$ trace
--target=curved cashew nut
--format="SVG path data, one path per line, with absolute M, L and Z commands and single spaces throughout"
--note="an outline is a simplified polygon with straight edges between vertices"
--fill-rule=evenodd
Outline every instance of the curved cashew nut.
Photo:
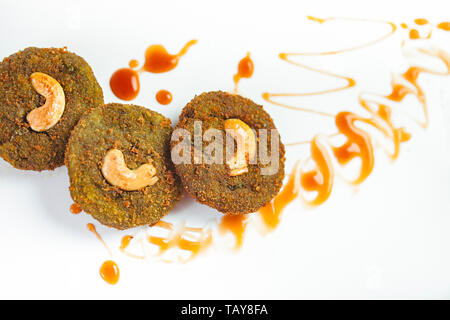
M 44 105 L 29 112 L 27 116 L 27 120 L 33 130 L 39 132 L 46 131 L 52 127 L 60 120 L 65 108 L 65 97 L 63 89 L 57 80 L 46 74 L 40 72 L 36 72 L 30 75 L 31 82 L 34 88 L 38 93 L 46 98 L 46 101 Z
M 101 170 L 104 177 L 109 183 L 122 189 L 128 191 L 133 191 L 141 189 L 147 186 L 155 184 L 158 180 L 156 173 L 156 168 L 151 164 L 144 164 L 134 170 L 130 170 L 126 165 L 123 154 L 120 150 L 112 148 L 106 153 Z
M 229 176 L 235 176 L 240 175 L 248 172 L 248 162 L 255 157 L 256 151 L 256 138 L 254 133 L 252 129 L 244 122 L 238 119 L 229 119 L 224 122 L 224 127 L 226 131 L 230 136 L 234 138 L 238 145 L 237 152 L 234 157 L 227 161 L 227 165 L 229 170 Z M 241 147 L 238 146 L 241 144 Z

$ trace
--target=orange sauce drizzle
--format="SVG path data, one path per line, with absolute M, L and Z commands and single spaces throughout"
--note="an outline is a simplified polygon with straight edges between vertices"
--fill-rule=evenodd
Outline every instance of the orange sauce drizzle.
M 150 235 L 148 237 L 148 241 L 152 244 L 158 246 L 159 254 L 160 255 L 172 248 L 178 248 L 190 252 L 189 260 L 196 256 L 199 253 L 209 247 L 212 243 L 212 233 L 210 229 L 197 228 L 181 226 L 176 230 L 173 224 L 161 220 L 156 224 L 154 226 L 165 229 L 170 232 L 167 237 L 161 237 Z
M 442 22 L 438 24 L 437 27 L 438 28 L 445 31 L 450 31 L 450 22 Z
M 350 112 L 341 112 L 336 117 L 336 126 L 341 133 L 347 137 L 347 142 L 339 147 L 334 147 L 333 150 L 335 156 L 340 164 L 342 165 L 346 164 L 355 157 L 359 157 L 361 160 L 361 166 L 360 175 L 352 182 L 355 184 L 359 184 L 365 180 L 369 176 L 373 169 L 374 163 L 374 157 L 372 144 L 370 135 L 365 131 L 355 126 L 354 123 L 357 120 L 362 120 L 362 118 Z
M 80 205 L 76 203 L 73 203 L 70 207 L 70 212 L 73 214 L 78 214 L 82 212 L 82 209 Z
M 165 90 L 159 90 L 156 94 L 156 101 L 162 105 L 167 105 L 171 103 L 172 99 L 172 95 L 169 91 Z
M 236 74 L 235 74 L 233 78 L 235 86 L 234 91 L 235 94 L 239 93 L 238 92 L 238 87 L 239 81 L 243 78 L 249 78 L 253 75 L 254 69 L 254 64 L 250 56 L 250 55 L 249 51 L 246 56 L 240 60 L 240 61 L 238 65 L 238 70 Z
M 292 201 L 296 198 L 299 192 L 298 181 L 299 168 L 299 164 L 297 163 L 291 173 L 290 173 L 288 181 L 277 196 L 270 202 L 261 208 L 260 207 L 259 213 L 261 217 L 263 222 L 268 230 L 273 230 L 277 227 L 281 220 L 281 215 L 284 208 Z
M 403 29 L 408 29 L 408 25 L 406 23 L 402 23 L 400 24 Z
M 111 260 L 106 260 L 102 265 L 99 272 L 102 279 L 106 282 L 112 285 L 115 285 L 118 281 L 120 276 L 120 272 L 118 267 L 116 263 L 115 262 Z
M 152 45 L 147 48 L 145 55 L 145 62 L 142 70 L 153 73 L 162 73 L 167 72 L 173 70 L 177 66 L 180 59 L 183 55 L 185 55 L 191 46 L 197 43 L 197 40 L 191 40 L 185 44 L 185 46 L 176 54 L 172 54 L 168 53 L 164 46 L 160 45 Z
M 311 150 L 311 157 L 316 166 L 316 169 L 301 173 L 300 178 L 301 185 L 304 190 L 311 192 L 315 191 L 317 194 L 314 199 L 305 201 L 310 205 L 319 205 L 326 201 L 330 196 L 334 180 L 334 170 L 329 153 L 324 144 L 320 143 L 319 136 L 315 136 L 310 144 Z
M 244 235 L 248 220 L 246 215 L 224 215 L 221 220 L 219 227 L 221 233 L 231 232 L 234 236 L 236 240 L 235 245 L 236 250 L 241 247 L 243 243 Z
M 376 20 L 357 19 L 349 18 L 337 18 L 333 17 L 324 19 L 310 16 L 307 17 L 312 21 L 322 24 L 331 21 L 340 20 L 358 22 L 365 22 L 369 21 L 374 22 L 378 22 L 390 26 L 390 30 L 388 32 L 376 39 L 356 46 L 334 51 L 312 52 L 288 53 L 280 53 L 279 55 L 280 59 L 295 66 L 321 74 L 343 80 L 345 84 L 338 87 L 320 91 L 297 93 L 273 93 L 265 92 L 261 95 L 265 101 L 278 106 L 290 109 L 334 117 L 334 115 L 309 109 L 309 108 L 298 107 L 275 101 L 273 97 L 294 97 L 309 96 L 325 94 L 336 92 L 348 89 L 355 86 L 356 84 L 355 80 L 350 77 L 336 74 L 328 71 L 315 68 L 309 66 L 295 61 L 290 58 L 296 56 L 317 56 L 332 55 L 356 50 L 370 46 L 382 41 L 391 36 L 396 30 L 396 25 L 392 22 Z
M 108 283 L 113 285 L 117 283 L 119 279 L 119 269 L 117 265 L 114 261 L 108 260 L 107 259 L 102 265 L 100 269 L 100 275 L 104 281 L 105 280 Z M 95 227 L 92 223 L 88 223 L 87 226 L 88 230 L 94 234 L 100 242 L 101 242 L 108 252 L 111 257 L 112 253 L 106 243 L 97 231 Z
M 129 68 L 123 68 L 114 72 L 110 80 L 110 87 L 115 96 L 123 100 L 129 101 L 136 98 L 140 90 L 140 85 L 139 74 L 143 72 L 162 73 L 173 70 L 178 64 L 181 57 L 186 54 L 190 47 L 195 44 L 198 40 L 191 40 L 176 54 L 171 54 L 161 45 L 152 45 L 147 48 L 145 55 L 145 61 L 141 69 L 137 70 L 134 70 L 140 63 L 134 59 L 129 62 Z

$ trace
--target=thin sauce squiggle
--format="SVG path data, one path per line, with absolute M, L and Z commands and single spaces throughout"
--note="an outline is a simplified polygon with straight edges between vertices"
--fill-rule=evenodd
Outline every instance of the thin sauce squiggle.
M 171 223 L 161 220 L 153 227 L 158 227 L 169 232 L 166 237 L 161 236 L 157 236 L 150 234 L 147 239 L 149 243 L 155 245 L 158 249 L 158 255 L 161 255 L 171 249 L 176 248 L 188 252 L 189 256 L 185 262 L 193 258 L 201 252 L 207 249 L 212 243 L 212 233 L 211 229 L 196 228 L 192 227 L 187 227 L 183 224 L 175 226 Z

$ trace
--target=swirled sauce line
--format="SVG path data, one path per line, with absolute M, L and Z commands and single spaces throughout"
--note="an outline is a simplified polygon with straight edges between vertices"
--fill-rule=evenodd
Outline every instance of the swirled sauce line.
M 333 152 L 340 165 L 345 165 L 350 162 L 353 158 L 358 157 L 361 159 L 360 175 L 351 183 L 356 184 L 361 184 L 371 173 L 374 166 L 374 157 L 373 148 L 370 135 L 365 131 L 356 126 L 355 125 L 355 121 L 364 121 L 365 119 L 351 112 L 340 112 L 335 118 L 336 125 L 340 133 L 346 136 L 347 140 L 344 144 L 338 147 L 333 147 Z
M 344 166 L 356 157 L 361 158 L 361 165 L 359 175 L 350 183 L 359 184 L 366 180 L 373 170 L 374 164 L 374 157 L 373 144 L 369 133 L 354 124 L 358 121 L 368 124 L 381 132 L 392 141 L 395 150 L 388 155 L 393 159 L 398 157 L 401 143 L 409 140 L 412 136 L 402 127 L 396 128 L 391 119 L 392 108 L 384 103 L 374 102 L 378 107 L 376 111 L 369 105 L 375 101 L 365 99 L 361 93 L 359 97 L 360 105 L 372 115 L 372 117 L 363 117 L 351 112 L 344 111 L 333 116 L 339 133 L 346 137 L 347 141 L 339 146 L 335 146 L 328 142 L 339 165 Z M 334 165 L 327 148 L 320 144 L 317 136 L 310 142 L 311 150 L 311 158 L 317 168 L 305 172 L 301 171 L 299 178 L 301 187 L 300 193 L 307 192 L 316 192 L 316 196 L 311 200 L 305 200 L 308 204 L 319 205 L 326 201 L 331 194 L 334 176 Z M 412 66 L 401 76 L 410 86 L 393 81 L 391 94 L 378 96 L 394 102 L 400 102 L 409 94 L 414 94 L 422 105 L 425 121 L 418 123 L 425 128 L 428 124 L 428 113 L 424 91 L 417 81 L 420 74 L 425 73 L 437 75 L 450 75 L 450 55 L 439 49 L 428 50 L 420 49 L 422 53 L 441 59 L 448 69 L 444 72 L 440 72 L 416 66 Z M 280 54 L 281 59 L 296 66 L 341 79 L 347 80 L 347 85 L 327 90 L 313 92 L 276 94 L 267 92 L 263 94 L 264 100 L 275 105 L 299 111 L 320 114 L 320 112 L 306 108 L 300 108 L 273 101 L 272 97 L 301 96 L 325 94 L 347 89 L 355 84 L 347 77 L 336 75 L 330 72 L 309 67 L 288 59 L 289 56 L 319 55 L 334 54 L 359 49 L 377 43 L 390 36 L 396 29 L 395 24 L 388 22 L 382 22 L 391 25 L 391 32 L 375 40 L 365 44 L 338 51 L 307 53 Z M 293 193 L 288 185 L 294 185 L 293 181 L 289 180 L 288 184 L 270 204 L 259 211 L 262 216 L 270 217 L 270 221 L 276 221 L 275 225 L 279 223 L 280 218 L 283 208 L 298 195 L 299 191 Z M 323 23 L 331 19 L 321 19 L 309 17 L 313 21 Z M 425 21 L 419 20 L 415 23 L 425 25 Z M 286 198 L 286 194 L 289 194 L 288 201 L 280 201 Z M 291 175 L 299 169 L 296 165 Z M 304 144 L 309 142 L 303 141 L 295 144 Z M 321 115 L 330 116 L 328 113 Z M 271 225 L 271 222 L 265 224 Z

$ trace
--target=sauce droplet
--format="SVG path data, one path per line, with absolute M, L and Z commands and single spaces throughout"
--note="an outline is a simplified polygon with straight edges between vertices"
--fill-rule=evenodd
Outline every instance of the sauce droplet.
M 401 23 L 400 26 L 404 29 L 408 29 L 408 25 L 405 23 Z
M 249 78 L 253 75 L 254 67 L 253 61 L 251 60 L 250 53 L 247 53 L 246 57 L 240 60 L 239 64 L 238 65 L 238 72 L 234 75 L 233 79 L 235 84 L 234 94 L 238 92 L 238 85 L 239 81 L 243 78 Z
M 419 19 L 415 19 L 414 22 L 418 25 L 424 25 L 428 24 L 428 20 L 423 18 L 417 18 Z
M 140 87 L 139 74 L 135 70 L 128 68 L 122 68 L 113 73 L 110 80 L 110 85 L 111 89 L 115 96 L 122 100 L 129 101 L 134 99 L 138 95 Z
M 416 39 L 420 39 L 420 35 L 418 31 L 419 30 L 413 29 L 411 29 L 409 33 L 409 38 L 414 40 Z
M 122 238 L 121 243 L 120 249 L 123 250 L 127 248 L 129 246 L 130 242 L 133 238 L 133 236 L 129 235 L 127 235 Z
M 137 60 L 133 59 L 129 61 L 129 67 L 133 69 L 134 69 L 135 67 L 136 69 L 139 64 L 139 62 Z
M 77 214 L 81 213 L 82 209 L 79 204 L 75 203 L 70 206 L 70 212 L 73 214 Z
M 446 31 L 450 31 L 450 22 L 442 22 L 440 23 L 439 23 L 437 27 L 442 30 Z
M 111 260 L 106 260 L 102 265 L 100 269 L 100 275 L 104 281 L 112 285 L 114 285 L 118 282 L 120 274 L 119 268 L 115 262 Z
M 167 105 L 171 103 L 172 99 L 172 95 L 169 91 L 165 90 L 159 90 L 156 94 L 156 101 L 162 105 Z

